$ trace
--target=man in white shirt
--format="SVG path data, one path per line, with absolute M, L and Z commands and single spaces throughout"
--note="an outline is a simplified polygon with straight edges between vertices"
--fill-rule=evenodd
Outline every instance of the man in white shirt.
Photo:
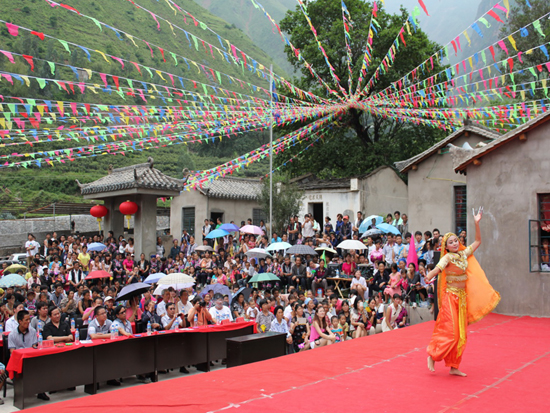
M 204 221 L 204 225 L 202 228 L 203 241 L 205 240 L 207 235 L 208 235 L 211 230 L 211 226 L 208 219 L 205 219 Z
M 156 310 L 158 315 L 161 317 L 165 316 L 167 312 L 167 306 L 169 302 L 171 294 L 168 288 L 163 291 L 163 301 L 157 305 L 157 309 Z
M 161 322 L 165 330 L 174 330 L 179 327 L 183 327 L 181 317 L 176 314 L 176 308 L 174 303 L 168 303 L 166 306 L 166 314 L 162 317 Z
M 214 297 L 215 302 L 215 306 L 211 307 L 209 311 L 212 317 L 216 322 L 218 324 L 225 320 L 234 321 L 230 310 L 228 307 L 224 306 L 223 297 L 221 294 L 216 294 Z
M 315 233 L 313 227 L 313 221 L 310 215 L 306 214 L 304 217 L 304 222 L 302 228 L 302 235 L 304 239 L 314 237 Z
M 5 332 L 10 332 L 16 330 L 19 325 L 18 321 L 17 320 L 17 313 L 20 311 L 24 310 L 24 304 L 20 303 L 15 303 L 14 308 L 14 315 L 7 320 L 5 326 Z
M 387 238 L 388 240 L 386 244 L 383 248 L 383 253 L 385 257 L 387 263 L 390 265 L 396 261 L 394 246 L 395 246 L 394 240 L 394 236 L 390 234 L 388 234 Z
M 189 295 L 188 291 L 184 289 L 185 290 L 181 290 L 180 295 L 180 301 L 178 301 L 177 306 L 177 313 L 185 315 L 185 319 L 186 319 L 189 312 L 193 306 L 188 300 L 189 296 Z
M 26 258 L 27 262 L 27 265 L 29 268 L 32 261 L 34 256 L 39 253 L 40 244 L 36 241 L 34 235 L 32 234 L 28 234 L 28 239 L 25 244 L 25 249 L 27 254 Z

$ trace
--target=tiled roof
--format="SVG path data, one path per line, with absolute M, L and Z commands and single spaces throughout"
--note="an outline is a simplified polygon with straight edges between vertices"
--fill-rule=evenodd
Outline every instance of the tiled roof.
M 153 167 L 153 159 L 149 158 L 149 162 L 110 170 L 108 175 L 88 184 L 81 184 L 77 181 L 81 189 L 81 194 L 86 195 L 117 191 L 132 189 L 136 188 L 178 192 L 183 190 L 183 181 L 168 176 Z
M 256 200 L 261 191 L 262 184 L 260 180 L 256 179 L 225 177 L 217 179 L 203 186 L 202 193 L 208 197 L 217 198 L 248 200 Z
M 453 165 L 456 172 L 464 171 L 467 165 L 493 150 L 513 140 L 529 130 L 534 128 L 550 120 L 550 111 L 546 111 L 522 125 L 514 129 L 497 139 L 480 148 L 466 152 L 460 153 L 461 156 L 453 156 Z
M 393 165 L 401 172 L 407 172 L 413 165 L 418 163 L 427 158 L 437 151 L 451 143 L 465 132 L 471 132 L 491 140 L 498 139 L 501 135 L 492 130 L 477 125 L 473 125 L 470 121 L 466 120 L 463 127 L 462 127 L 436 144 L 425 151 L 413 157 L 403 161 L 397 162 Z
M 312 174 L 307 175 L 293 180 L 297 185 L 300 189 L 305 190 L 328 189 L 345 189 L 349 190 L 351 186 L 350 182 L 350 178 L 339 178 L 323 180 L 318 178 Z

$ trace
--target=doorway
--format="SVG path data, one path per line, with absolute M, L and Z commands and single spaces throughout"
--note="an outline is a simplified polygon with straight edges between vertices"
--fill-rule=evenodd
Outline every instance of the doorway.
M 217 223 L 217 219 L 220 218 L 222 223 L 224 222 L 223 219 L 224 213 L 222 212 L 211 212 L 211 218 L 214 222 L 214 228 L 211 229 L 213 229 L 216 227 Z
M 309 210 L 313 212 L 310 213 L 312 214 L 315 221 L 320 225 L 321 229 L 322 229 L 324 224 L 323 207 L 323 203 L 319 203 L 310 203 L 309 206 Z

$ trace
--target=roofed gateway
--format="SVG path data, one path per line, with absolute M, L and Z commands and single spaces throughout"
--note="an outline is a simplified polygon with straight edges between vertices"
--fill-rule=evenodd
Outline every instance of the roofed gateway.
M 126 201 L 135 202 L 138 206 L 138 210 L 134 217 L 134 230 L 135 252 L 136 257 L 143 253 L 149 255 L 156 252 L 156 232 L 157 198 L 177 196 L 183 189 L 184 181 L 166 175 L 154 168 L 154 160 L 150 157 L 148 162 L 130 166 L 114 169 L 110 167 L 107 175 L 93 182 L 86 184 L 82 184 L 76 180 L 81 189 L 81 193 L 85 199 L 102 199 L 109 212 L 105 219 L 105 225 L 106 231 L 113 231 L 116 237 L 124 233 L 124 216 L 119 209 L 120 204 Z

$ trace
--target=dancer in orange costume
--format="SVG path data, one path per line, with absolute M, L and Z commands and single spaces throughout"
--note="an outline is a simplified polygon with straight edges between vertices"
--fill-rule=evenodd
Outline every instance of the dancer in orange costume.
M 481 243 L 481 237 L 479 224 L 484 209 L 480 208 L 478 214 L 474 216 L 476 235 L 474 243 L 467 247 L 461 245 L 457 236 L 452 233 L 448 233 L 444 236 L 441 246 L 441 258 L 438 264 L 426 277 L 427 283 L 438 274 L 438 303 L 439 311 L 431 341 L 428 346 L 428 369 L 433 372 L 435 362 L 444 360 L 452 375 L 467 376 L 459 368 L 466 342 L 467 326 L 480 320 L 494 309 L 500 300 L 500 295 L 492 288 L 479 264 L 473 254 Z

